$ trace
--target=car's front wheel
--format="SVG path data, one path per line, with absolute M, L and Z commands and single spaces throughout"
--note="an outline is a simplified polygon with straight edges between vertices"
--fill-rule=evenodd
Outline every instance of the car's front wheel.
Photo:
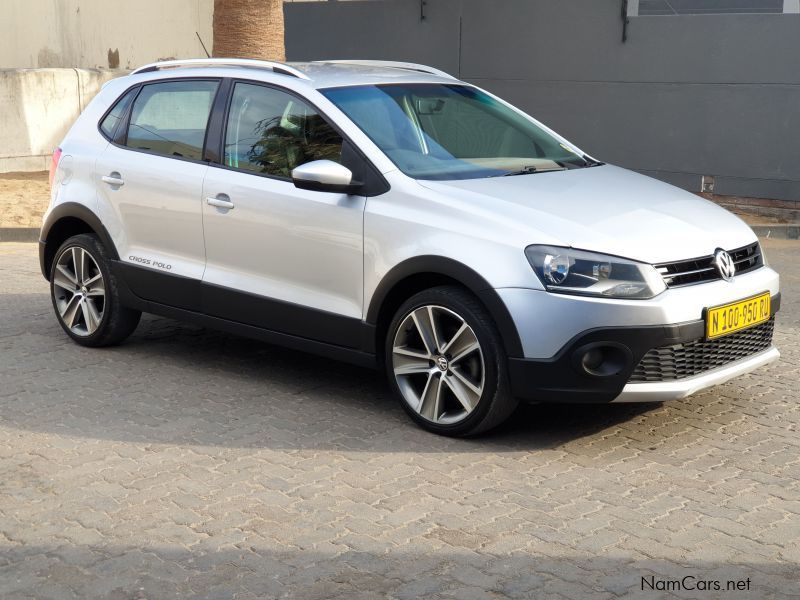
M 51 296 L 56 315 L 64 331 L 78 344 L 95 347 L 112 345 L 120 342 L 131 334 L 138 324 L 141 313 L 121 305 L 116 279 L 109 268 L 105 249 L 94 235 L 82 234 L 67 239 L 58 250 L 51 268 L 50 279 Z
M 490 316 L 482 304 L 466 290 L 452 286 L 441 286 L 415 294 L 399 308 L 388 330 L 385 352 L 387 370 L 391 384 L 408 414 L 425 429 L 440 434 L 454 436 L 476 435 L 502 423 L 515 409 L 517 402 L 510 393 L 506 368 L 506 359 L 500 336 Z

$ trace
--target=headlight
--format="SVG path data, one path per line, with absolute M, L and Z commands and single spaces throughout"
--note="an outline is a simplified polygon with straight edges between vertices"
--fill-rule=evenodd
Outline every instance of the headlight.
M 568 248 L 535 245 L 529 247 L 524 251 L 535 272 L 548 291 L 569 294 L 616 298 L 646 299 L 654 297 L 667 289 L 664 281 L 652 265 L 612 256 Z

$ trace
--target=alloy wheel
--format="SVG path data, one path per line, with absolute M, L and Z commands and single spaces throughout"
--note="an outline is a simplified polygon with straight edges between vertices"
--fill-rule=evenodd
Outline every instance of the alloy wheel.
M 79 246 L 72 246 L 65 249 L 58 258 L 53 277 L 53 292 L 59 317 L 67 328 L 74 334 L 83 337 L 92 335 L 102 323 L 105 306 L 105 286 L 104 279 L 96 261 L 87 250 Z
M 437 424 L 454 424 L 462 421 L 474 411 L 483 394 L 485 379 L 485 365 L 480 343 L 474 331 L 464 319 L 452 310 L 436 305 L 427 305 L 412 310 L 402 321 L 396 332 L 392 349 L 392 368 L 399 389 L 404 399 L 415 412 L 425 419 Z

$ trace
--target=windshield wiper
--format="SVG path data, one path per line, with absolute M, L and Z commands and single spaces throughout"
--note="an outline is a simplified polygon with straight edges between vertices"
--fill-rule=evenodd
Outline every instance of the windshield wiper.
M 577 164 L 572 162 L 566 161 L 553 161 L 559 166 L 567 170 L 584 168 L 590 165 L 587 161 L 583 164 Z
M 566 170 L 566 168 L 562 166 L 558 168 L 551 168 L 543 169 L 530 165 L 517 170 L 510 171 L 498 176 L 504 176 L 502 177 L 540 173 L 544 172 L 561 171 Z

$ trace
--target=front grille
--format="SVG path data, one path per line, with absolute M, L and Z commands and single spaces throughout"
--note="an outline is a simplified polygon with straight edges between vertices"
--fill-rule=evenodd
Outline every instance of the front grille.
M 715 265 L 713 255 L 699 258 L 655 265 L 668 287 L 677 287 L 721 279 L 721 275 Z M 763 260 L 759 244 L 757 242 L 750 245 L 729 251 L 736 268 L 735 274 L 739 275 L 757 269 L 763 265 Z
M 693 376 L 714 368 L 719 367 L 767 349 L 771 346 L 774 327 L 774 317 L 762 324 L 715 340 L 700 340 L 652 349 L 642 358 L 630 378 L 630 382 L 657 382 L 675 380 Z

